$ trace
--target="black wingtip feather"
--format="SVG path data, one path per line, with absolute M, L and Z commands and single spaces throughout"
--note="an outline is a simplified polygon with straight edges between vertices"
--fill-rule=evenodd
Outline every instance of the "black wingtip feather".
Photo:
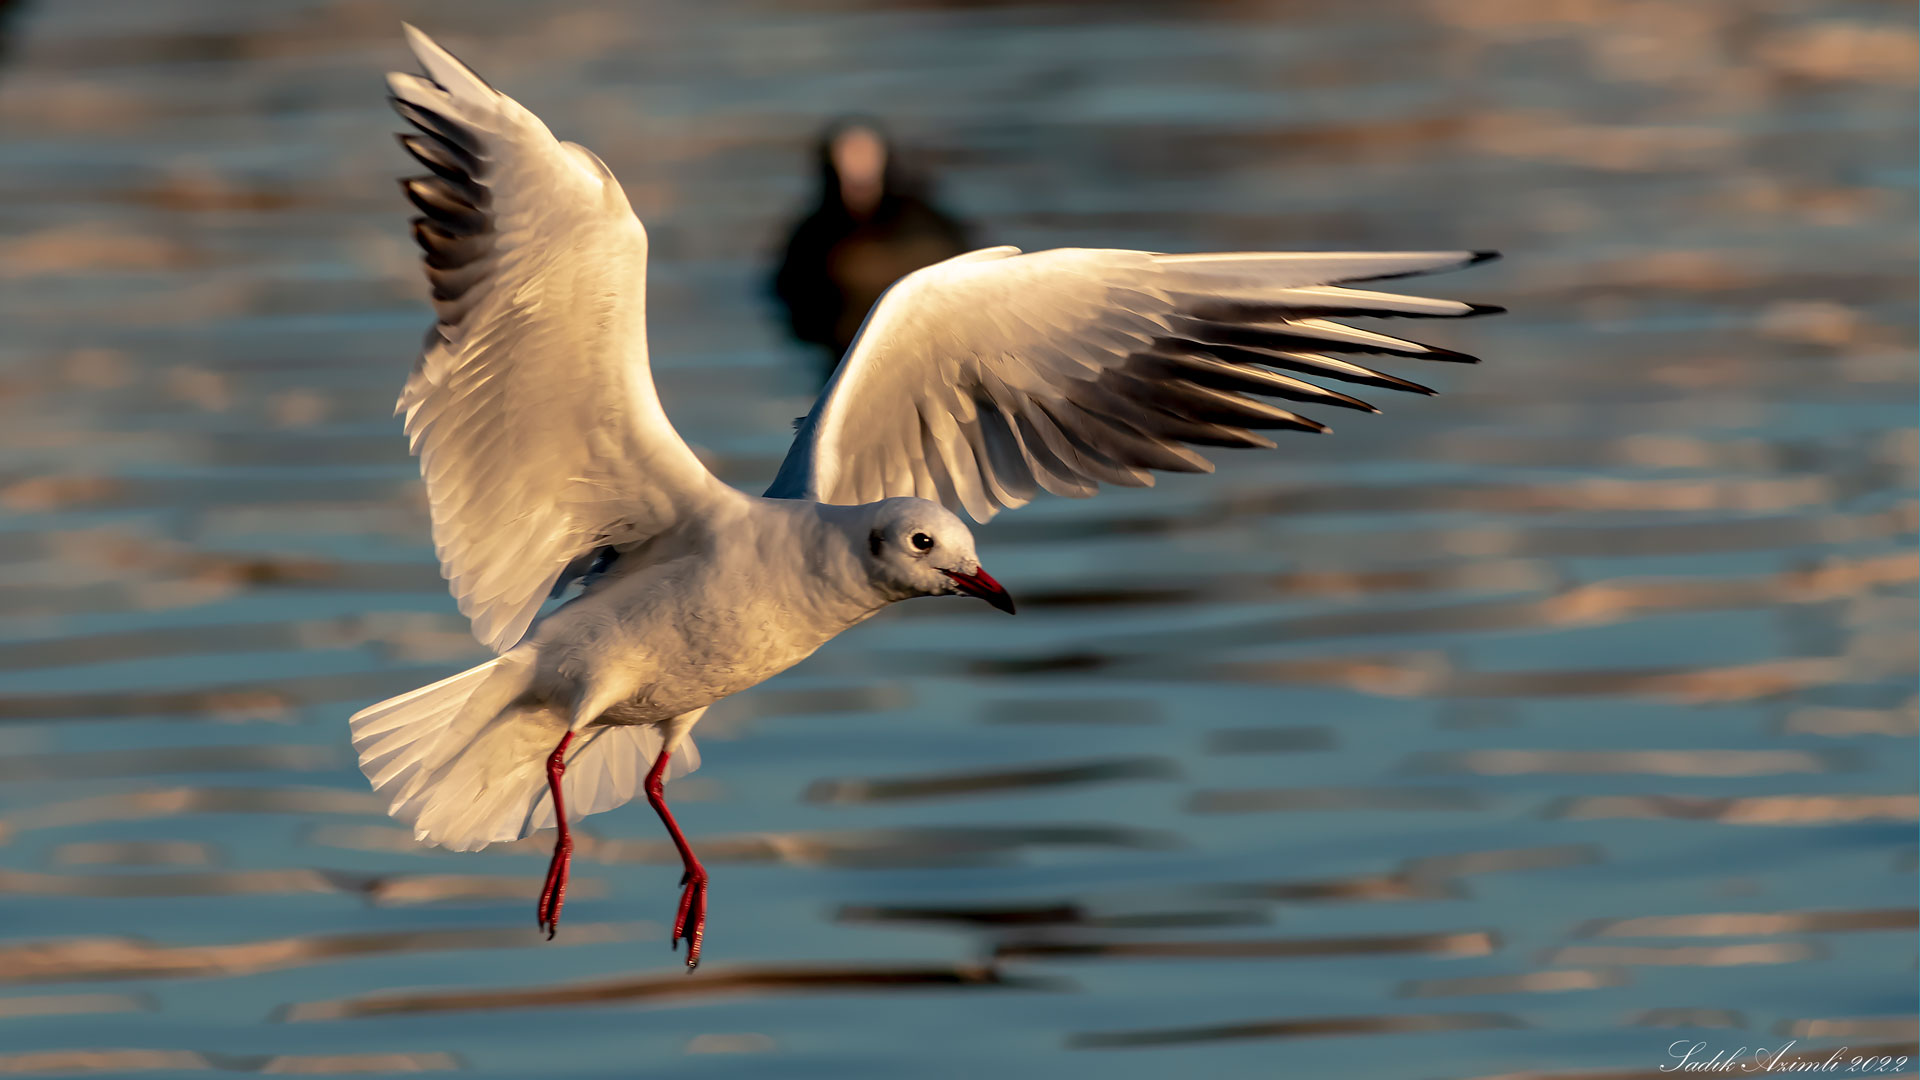
M 448 180 L 470 185 L 483 178 L 485 171 L 482 161 L 466 151 L 436 136 L 423 133 L 395 133 L 401 144 L 414 158 L 438 175 Z
M 1475 250 L 1466 265 L 1473 265 L 1496 260 L 1502 257 L 1500 252 L 1493 250 Z
M 1295 414 L 1294 418 L 1289 420 L 1274 420 L 1253 422 L 1248 426 L 1263 430 L 1294 431 L 1310 434 L 1326 434 L 1332 431 L 1330 426 L 1312 418 Z
M 1468 317 L 1484 315 L 1495 315 L 1507 313 L 1508 309 L 1502 305 L 1480 304 L 1473 304 L 1469 303 Z
M 407 121 L 424 132 L 472 156 L 481 156 L 483 149 L 475 133 L 467 127 L 437 113 L 390 94 L 388 99 L 391 107 Z
M 498 90 L 494 87 L 469 64 L 443 46 L 440 46 L 441 51 L 454 61 L 468 75 L 488 90 L 497 94 Z
M 1428 346 L 1428 351 L 1420 357 L 1422 359 L 1441 362 L 1464 364 L 1477 364 L 1482 361 L 1479 357 L 1451 350 Z
M 403 192 L 410 202 L 424 214 L 458 234 L 465 235 L 482 231 L 486 222 L 486 214 L 446 182 L 432 177 L 412 177 L 399 180 Z
M 485 234 L 457 234 L 424 217 L 417 217 L 410 220 L 414 240 L 423 251 L 425 264 L 434 270 L 454 270 L 465 266 L 488 253 L 492 247 L 492 238 Z

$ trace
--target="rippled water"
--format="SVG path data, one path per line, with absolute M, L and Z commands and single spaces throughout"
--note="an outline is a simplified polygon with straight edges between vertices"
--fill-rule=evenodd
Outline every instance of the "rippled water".
M 477 1072 L 519 1076 L 1656 1077 L 1670 1045 L 1914 1048 L 1915 970 L 1914 27 L 1907 6 L 1736 0 L 1407 0 L 1087 6 L 690 3 L 44 0 L 20 15 L 0 95 L 0 836 L 0 1072 Z M 670 848 L 643 807 L 590 818 L 567 923 L 551 945 L 531 925 L 545 838 L 466 857 L 421 850 L 377 811 L 347 753 L 345 716 L 479 656 L 440 584 L 391 403 L 426 321 L 378 74 L 401 63 L 397 17 L 415 19 L 616 169 L 652 230 L 655 365 L 675 421 L 729 480 L 764 483 L 807 396 L 812 359 L 780 339 L 760 292 L 765 256 L 809 183 L 805 149 L 819 121 L 846 110 L 881 114 L 926 152 L 948 201 L 993 241 L 1173 248 L 1502 247 L 1510 258 L 1435 286 L 1514 314 L 1420 331 L 1488 363 L 1398 371 L 1444 390 L 1265 454 L 1226 455 L 1219 475 L 1024 510 L 980 531 L 986 560 L 1022 601 L 1019 620 L 961 602 L 906 604 L 703 722 L 704 771 L 674 787 L 693 840 L 715 869 L 709 963 L 687 978 L 664 942 L 677 874 Z

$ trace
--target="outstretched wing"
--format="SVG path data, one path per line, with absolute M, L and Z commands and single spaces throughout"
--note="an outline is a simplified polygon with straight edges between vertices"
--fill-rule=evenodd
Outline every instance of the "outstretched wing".
M 1337 287 L 1338 283 L 1414 275 L 1484 261 L 1492 252 L 1164 254 L 1117 250 L 1061 249 L 1023 255 L 1014 247 L 972 252 L 915 272 L 897 283 L 876 306 L 842 365 L 803 423 L 768 495 L 849 505 L 914 494 L 985 521 L 1002 509 L 1024 505 L 1041 489 L 1066 496 L 1091 496 L 1100 482 L 1149 487 L 1153 471 L 1208 472 L 1213 465 L 1192 446 L 1273 447 L 1259 429 L 1327 430 L 1322 424 L 1259 399 L 1265 397 L 1375 411 L 1365 402 L 1281 372 L 1296 372 L 1344 382 L 1431 394 L 1431 390 L 1329 354 L 1379 353 L 1468 363 L 1475 358 L 1331 321 L 1342 316 L 1465 316 L 1499 311 L 1494 307 Z
M 438 321 L 397 405 L 430 495 L 435 546 L 453 594 L 481 641 L 502 652 L 518 641 L 568 565 L 600 546 L 644 540 L 699 509 L 719 485 L 670 426 L 652 383 L 645 337 L 646 236 L 614 175 L 589 150 L 557 140 L 536 116 L 489 84 L 410 25 L 407 40 L 428 75 L 390 74 L 393 107 L 418 130 L 400 141 L 431 173 L 402 181 L 407 196 L 421 212 L 412 227 L 425 259 Z

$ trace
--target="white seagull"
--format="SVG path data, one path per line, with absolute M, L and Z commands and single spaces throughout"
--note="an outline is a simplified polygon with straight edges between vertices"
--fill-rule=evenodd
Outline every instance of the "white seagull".
M 689 733 L 710 705 L 787 669 L 842 632 L 902 599 L 963 593 L 1013 613 L 1010 596 L 981 566 L 962 510 L 978 523 L 1045 492 L 1086 498 L 1102 483 L 1149 487 L 1153 471 L 1210 472 L 1211 463 L 1190 447 L 1274 447 L 1257 429 L 1326 430 L 1324 425 L 1250 395 L 1378 411 L 1283 371 L 1418 393 L 1433 391 L 1329 354 L 1374 353 L 1468 363 L 1474 358 L 1331 321 L 1337 316 L 1471 316 L 1500 308 L 1353 289 L 1339 283 L 1418 275 L 1486 260 L 1487 252 L 1157 254 L 1127 250 L 986 248 L 913 272 L 885 294 L 805 420 L 770 488 L 757 498 L 713 477 L 668 422 L 651 379 L 645 330 L 646 233 L 609 169 L 411 26 L 404 32 L 426 75 L 390 74 L 392 104 L 418 131 L 400 139 L 430 174 L 404 180 L 438 318 L 397 405 L 427 486 L 436 550 L 453 595 L 494 660 L 356 713 L 350 724 L 362 771 L 420 841 L 471 851 L 555 824 L 559 832 L 536 917 L 551 938 L 563 905 L 572 846 L 568 820 L 618 807 L 643 791 L 675 843 L 686 873 L 669 943 L 696 967 L 704 939 L 708 876 L 663 801 L 662 782 L 699 764 Z M 537 620 L 544 603 L 576 583 L 580 593 Z

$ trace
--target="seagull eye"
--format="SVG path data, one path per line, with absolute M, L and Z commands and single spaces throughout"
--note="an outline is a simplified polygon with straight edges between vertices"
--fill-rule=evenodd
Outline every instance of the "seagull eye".
M 932 537 L 923 532 L 913 534 L 910 541 L 917 550 L 924 552 L 929 550 L 933 547 L 935 542 Z

